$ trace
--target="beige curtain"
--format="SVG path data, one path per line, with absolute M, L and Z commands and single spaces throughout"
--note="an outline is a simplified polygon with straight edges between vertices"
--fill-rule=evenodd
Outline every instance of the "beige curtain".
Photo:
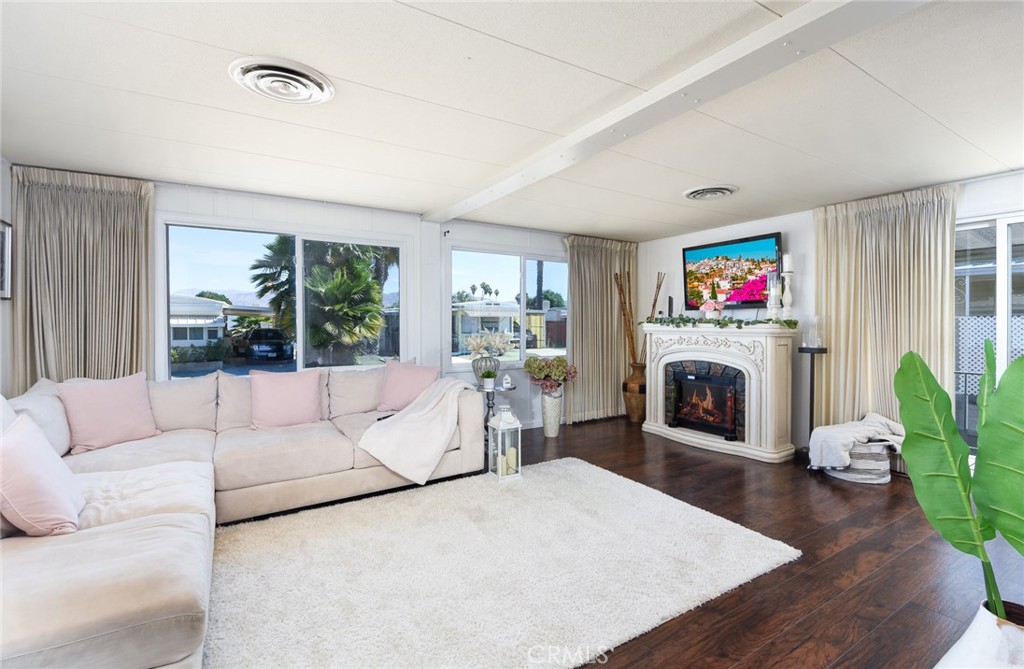
M 901 355 L 911 350 L 919 352 L 946 388 L 952 388 L 953 356 L 953 288 L 955 211 L 958 187 L 942 186 L 819 208 L 814 211 L 817 236 L 817 312 L 822 315 L 828 353 L 822 357 L 821 414 L 816 424 L 833 424 L 859 419 L 870 410 L 898 420 L 898 403 L 892 386 Z
M 569 336 L 572 361 L 578 368 L 579 376 L 575 383 L 566 385 L 566 418 L 567 424 L 625 414 L 621 385 L 629 370 L 626 341 L 613 274 L 629 272 L 633 279 L 634 291 L 637 279 L 637 243 L 570 235 L 564 240 L 568 250 L 569 293 L 572 307 Z
M 151 182 L 19 166 L 12 167 L 12 212 L 15 241 L 14 384 L 20 393 L 42 376 L 57 381 L 75 377 L 110 378 L 152 369 L 152 315 L 149 304 L 149 240 L 154 188 Z

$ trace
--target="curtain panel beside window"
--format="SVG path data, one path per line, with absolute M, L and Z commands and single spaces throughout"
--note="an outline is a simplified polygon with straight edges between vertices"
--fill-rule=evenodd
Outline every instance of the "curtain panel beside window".
M 41 377 L 59 382 L 72 377 L 111 378 L 141 371 L 152 372 L 152 315 L 150 307 L 150 226 L 152 218 L 154 186 L 151 182 L 14 165 L 13 170 L 12 218 L 17 240 L 15 251 L 14 381 L 17 392 L 23 392 Z
M 892 384 L 902 354 L 912 350 L 921 354 L 945 389 L 952 389 L 953 355 L 953 292 L 955 215 L 958 187 L 946 185 L 814 209 L 817 232 L 817 312 L 822 315 L 828 349 L 821 371 L 821 415 L 816 424 L 832 424 L 861 419 L 869 410 L 898 420 L 898 404 Z
M 614 279 L 614 274 L 630 272 L 636 286 L 638 245 L 634 243 L 574 235 L 564 238 L 568 250 L 569 288 L 573 310 L 570 322 L 569 349 L 572 353 L 572 362 L 580 369 L 576 383 L 567 384 L 566 399 L 566 419 L 568 424 L 625 414 L 622 393 L 622 381 L 629 374 L 626 341 Z

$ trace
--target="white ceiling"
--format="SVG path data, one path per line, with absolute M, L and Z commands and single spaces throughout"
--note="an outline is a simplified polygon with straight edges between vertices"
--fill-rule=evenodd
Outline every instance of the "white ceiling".
M 500 175 L 588 124 L 784 16 L 804 3 L 733 0 L 721 2 L 617 2 L 89 3 L 2 3 L 2 107 L 0 154 L 19 163 L 300 197 L 421 213 L 437 211 L 477 194 Z M 1024 0 L 1006 2 L 933 2 L 816 53 L 641 133 L 566 169 L 463 215 L 470 220 L 641 241 L 883 193 L 1024 168 Z M 280 56 L 304 62 L 329 76 L 337 91 L 334 101 L 310 108 L 276 103 L 239 89 L 226 74 L 229 62 L 246 55 Z M 741 190 L 726 200 L 696 203 L 682 197 L 688 189 L 721 183 L 738 185 Z

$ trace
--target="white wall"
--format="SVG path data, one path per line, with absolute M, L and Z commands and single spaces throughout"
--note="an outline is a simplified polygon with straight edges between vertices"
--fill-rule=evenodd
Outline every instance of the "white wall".
M 668 296 L 673 297 L 676 316 L 684 302 L 685 287 L 682 260 L 682 250 L 688 247 L 774 232 L 782 232 L 782 252 L 791 254 L 795 270 L 793 296 L 793 317 L 802 321 L 801 328 L 794 341 L 794 351 L 801 345 L 808 317 L 813 316 L 815 299 L 814 262 L 815 237 L 812 213 L 808 211 L 795 214 L 760 220 L 641 243 L 638 251 L 637 309 L 643 313 L 638 316 L 646 319 L 654 296 L 657 272 L 665 272 L 666 276 L 656 310 L 667 312 Z M 792 439 L 797 447 L 807 446 L 808 436 L 809 396 L 808 392 L 809 366 L 808 355 L 795 353 L 792 364 L 793 386 Z M 735 309 L 725 313 L 735 318 L 752 319 L 765 317 L 765 311 L 754 309 Z
M 13 385 L 13 346 L 12 342 L 13 334 L 13 300 L 0 300 L 0 393 L 9 398 L 14 394 Z M 12 223 L 11 208 L 12 185 L 11 176 L 11 164 L 5 159 L 0 158 L 0 219 Z

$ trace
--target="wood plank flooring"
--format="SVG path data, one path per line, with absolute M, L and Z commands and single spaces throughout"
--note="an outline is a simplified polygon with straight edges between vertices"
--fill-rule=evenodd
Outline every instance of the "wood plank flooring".
M 985 594 L 979 562 L 947 545 L 928 524 L 915 501 L 909 479 L 894 476 L 890 485 L 875 486 L 843 482 L 807 469 L 804 463 L 766 464 L 705 451 L 645 433 L 622 418 L 563 427 L 559 438 L 545 439 L 541 429 L 523 431 L 523 462 L 529 464 L 564 457 L 580 458 L 801 549 L 803 557 L 666 623 L 609 653 L 604 668 L 679 669 L 690 667 L 732 667 L 751 669 L 768 667 L 825 668 L 931 667 L 966 628 Z M 988 543 L 1004 599 L 1024 603 L 1024 576 L 1019 555 L 1003 541 Z

